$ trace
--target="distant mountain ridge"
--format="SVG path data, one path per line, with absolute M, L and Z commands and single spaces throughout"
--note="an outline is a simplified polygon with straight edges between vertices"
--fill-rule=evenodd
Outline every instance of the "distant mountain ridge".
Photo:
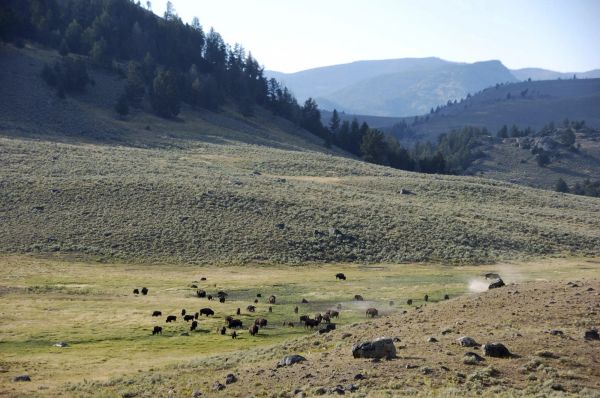
M 564 73 L 536 68 L 530 68 L 511 70 L 497 60 L 468 63 L 451 62 L 435 57 L 426 58 L 407 58 L 383 60 L 362 61 L 310 69 L 289 74 L 271 71 L 265 71 L 266 76 L 278 79 L 291 89 L 298 100 L 303 101 L 309 97 L 315 98 L 322 109 L 327 110 L 337 109 L 347 113 L 380 116 L 400 117 L 428 113 L 430 109 L 464 97 L 499 83 L 511 83 L 529 79 L 536 80 L 568 79 L 575 75 L 580 78 L 591 78 L 600 77 L 600 69 L 582 73 Z

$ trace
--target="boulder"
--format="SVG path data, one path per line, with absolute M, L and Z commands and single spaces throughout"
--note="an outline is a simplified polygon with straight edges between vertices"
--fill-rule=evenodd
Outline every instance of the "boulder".
M 512 355 L 506 346 L 501 343 L 487 343 L 482 346 L 482 349 L 485 356 L 501 358 L 508 358 Z
M 464 347 L 479 347 L 480 345 L 472 338 L 467 336 L 463 336 L 458 339 L 457 340 L 459 344 L 460 345 Z
M 277 367 L 291 366 L 293 364 L 302 362 L 307 360 L 303 356 L 294 354 L 295 355 L 290 355 L 285 357 L 278 362 Z
M 505 284 L 502 279 L 498 278 L 500 279 L 498 279 L 491 283 L 488 287 L 489 290 L 502 287 L 506 285 Z
M 391 337 L 381 337 L 374 340 L 360 343 L 353 346 L 352 349 L 353 358 L 374 358 L 378 359 L 382 358 L 391 359 L 396 357 L 396 350 Z
M 62 348 L 67 347 L 70 345 L 66 342 L 63 341 L 59 342 L 53 345 L 56 347 L 60 347 Z
M 585 332 L 584 335 L 585 340 L 600 340 L 600 336 L 597 330 L 593 329 L 592 329 Z
M 26 374 L 22 375 L 16 376 L 13 378 L 13 382 L 30 382 L 31 380 L 30 376 Z
M 467 352 L 464 354 L 463 361 L 465 363 L 470 364 L 483 362 L 485 359 L 476 353 L 474 352 Z

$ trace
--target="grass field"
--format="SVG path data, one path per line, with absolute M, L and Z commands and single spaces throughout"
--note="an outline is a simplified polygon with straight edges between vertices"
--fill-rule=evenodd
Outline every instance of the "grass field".
M 389 264 L 378 265 L 334 264 L 329 265 L 229 267 L 161 265 L 99 264 L 53 258 L 43 259 L 21 256 L 1 256 L 0 261 L 0 314 L 2 321 L 0 332 L 0 351 L 2 374 L 0 394 L 13 394 L 35 391 L 52 395 L 65 383 L 87 380 L 106 380 L 153 369 L 159 369 L 230 352 L 274 345 L 311 333 L 302 327 L 282 327 L 282 321 L 298 321 L 292 309 L 298 304 L 301 314 L 313 315 L 342 303 L 340 325 L 365 321 L 364 309 L 373 305 L 384 315 L 396 314 L 409 309 L 405 302 L 410 297 L 420 306 L 426 293 L 434 304 L 448 294 L 452 297 L 468 293 L 470 283 L 486 272 L 499 270 L 508 282 L 542 279 L 562 279 L 593 276 L 596 270 L 583 260 L 548 260 L 525 264 L 503 264 L 492 266 L 460 266 Z M 242 309 L 241 318 L 246 326 L 257 317 L 266 317 L 270 325 L 254 337 L 250 337 L 245 326 L 237 340 L 216 333 L 226 315 L 234 315 L 237 307 Z M 206 305 L 216 311 L 215 318 L 200 318 L 199 331 L 180 337 L 181 332 L 188 331 L 189 324 L 179 319 L 181 308 L 193 312 Z M 212 293 L 222 289 L 230 294 L 226 303 L 196 298 L 190 284 L 206 277 L 198 286 Z M 12 376 L 26 372 L 32 377 L 33 383 L 11 383 Z M 255 314 L 246 312 L 246 306 L 252 303 L 257 293 L 263 294 Z M 278 297 L 272 313 L 268 313 L 266 299 L 271 293 Z M 149 287 L 148 296 L 134 296 L 132 288 Z M 163 326 L 163 336 L 150 336 L 153 325 Z M 167 324 L 163 321 L 168 314 L 178 315 L 176 324 Z M 337 282 L 334 275 L 343 271 L 349 280 Z M 150 317 L 153 310 L 162 310 L 163 318 Z M 59 341 L 66 341 L 70 347 L 61 348 L 52 346 Z M 355 294 L 364 295 L 365 302 L 352 301 Z M 309 304 L 300 304 L 302 298 L 308 299 Z

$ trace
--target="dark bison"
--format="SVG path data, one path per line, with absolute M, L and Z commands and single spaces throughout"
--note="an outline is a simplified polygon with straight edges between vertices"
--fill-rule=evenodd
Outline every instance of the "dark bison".
M 309 318 L 304 321 L 305 327 L 305 328 L 309 328 L 312 329 L 315 327 L 319 326 L 320 322 L 320 321 L 316 319 L 311 319 Z
M 294 312 L 297 314 L 299 310 L 298 306 L 297 305 L 294 309 Z
M 219 302 L 221 303 L 225 303 L 225 296 L 220 296 L 219 298 Z
M 220 334 L 223 335 L 227 334 L 226 333 L 226 327 L 222 327 L 220 330 Z
M 153 311 L 152 315 L 153 317 L 157 317 L 162 316 L 162 312 L 160 311 Z
M 503 280 L 501 279 L 497 279 L 489 285 L 488 289 L 492 289 L 499 288 L 505 286 L 505 284 Z
M 317 313 L 316 315 L 315 313 L 315 319 L 319 321 L 319 323 L 322 321 L 323 317 L 321 313 Z
M 205 290 L 201 290 L 201 289 L 196 291 L 197 297 L 201 298 L 205 298 L 207 294 Z
M 161 334 L 162 336 L 162 327 L 158 326 L 154 326 L 152 333 L 152 335 L 154 335 Z
M 272 313 L 272 306 L 269 306 L 268 308 L 268 312 L 271 313 Z
M 243 326 L 243 324 L 241 320 L 237 319 L 233 319 L 228 322 L 228 328 L 233 329 L 238 328 L 242 328 Z
M 135 295 L 139 294 L 139 289 L 135 288 L 137 289 L 133 289 L 133 294 L 137 294 Z
M 495 273 L 486 273 L 484 275 L 486 279 L 501 279 L 499 274 Z
M 445 294 L 444 296 L 444 300 L 449 300 L 449 298 L 450 298 L 448 294 Z
M 195 284 L 191 284 L 190 287 L 191 288 L 193 288 L 197 289 L 199 287 Z
M 253 336 L 257 334 L 259 330 L 259 327 L 255 324 L 256 325 L 252 325 L 249 329 L 249 332 L 251 336 Z
M 254 304 L 258 304 L 259 300 L 257 299 L 255 299 L 254 302 Z
M 226 292 L 222 291 L 218 291 L 216 295 L 219 297 L 226 297 L 229 295 Z
M 208 279 L 205 277 L 201 277 L 201 281 L 205 281 Z
M 369 316 L 373 318 L 378 315 L 378 310 L 375 308 L 368 308 L 366 311 L 366 316 Z
M 232 339 L 237 339 L 237 332 L 235 331 L 233 331 L 231 335 Z
M 252 305 L 248 305 L 247 307 L 247 311 L 250 312 L 254 312 L 256 311 L 256 307 Z
M 335 277 L 337 278 L 335 279 L 342 280 L 346 280 L 346 276 L 342 273 L 337 273 Z
M 234 319 L 233 316 L 229 315 L 225 317 L 225 322 L 227 322 L 227 323 Z
M 412 305 L 413 304 L 413 300 L 412 299 L 408 299 L 406 303 L 408 304 L 406 305 Z
M 169 315 L 168 317 L 167 315 L 166 321 L 167 323 L 174 322 L 176 321 L 177 317 L 173 315 Z
M 210 301 L 214 300 L 213 299 L 213 296 L 211 295 L 207 295 L 207 299 Z
M 354 300 L 358 301 L 362 301 L 365 299 L 362 296 L 357 294 L 357 295 L 354 296 Z
M 429 296 L 426 294 L 425 293 L 424 300 L 426 302 L 428 302 Z
M 257 298 L 261 298 L 262 296 L 261 292 L 260 294 L 259 292 L 256 296 Z
M 210 316 L 214 315 L 214 311 L 212 309 L 208 308 L 203 308 L 199 310 L 200 315 L 206 315 L 207 317 Z
M 236 311 L 236 315 L 240 315 L 241 313 L 241 309 L 238 307 Z
M 263 318 L 257 318 L 254 323 L 256 325 L 262 327 L 266 327 L 268 322 L 267 319 Z
M 198 319 L 199 317 L 199 312 L 196 312 L 194 315 L 194 319 Z
M 331 321 L 330 315 L 327 312 L 326 314 L 322 316 L 322 320 L 326 323 L 330 323 Z
M 308 303 L 308 299 L 307 301 L 304 297 L 301 302 L 301 303 L 306 304 Z
M 309 319 L 310 319 L 308 315 L 303 315 L 299 317 L 300 322 L 304 322 Z
M 335 310 L 327 310 L 326 315 L 327 315 L 332 318 L 338 318 L 339 316 L 339 312 Z
M 275 304 L 276 300 L 276 296 L 272 295 L 271 295 L 268 300 L 269 303 L 271 304 Z
M 198 322 L 194 320 L 191 324 L 190 329 L 192 331 L 196 330 L 198 326 Z
M 187 314 L 189 315 L 184 315 L 184 319 L 186 322 L 191 321 L 195 319 L 195 316 L 191 314 Z
M 141 292 L 143 295 L 147 295 L 147 294 L 149 290 L 145 287 L 144 286 L 141 290 Z
M 186 315 L 186 311 L 187 310 L 183 309 L 181 311 L 181 316 L 185 316 Z

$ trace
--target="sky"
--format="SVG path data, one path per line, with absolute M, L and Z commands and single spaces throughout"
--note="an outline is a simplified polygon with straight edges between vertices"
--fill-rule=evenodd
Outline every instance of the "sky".
M 600 68 L 600 0 L 209 0 L 171 0 L 179 16 L 188 24 L 196 15 L 206 32 L 212 27 L 230 44 L 240 43 L 267 69 L 288 73 L 316 67 L 364 60 L 435 56 L 449 61 L 472 62 L 495 59 L 501 60 L 508 68 L 538 67 L 563 72 L 579 72 Z M 167 0 L 153 0 L 152 11 L 162 16 L 166 7 Z

